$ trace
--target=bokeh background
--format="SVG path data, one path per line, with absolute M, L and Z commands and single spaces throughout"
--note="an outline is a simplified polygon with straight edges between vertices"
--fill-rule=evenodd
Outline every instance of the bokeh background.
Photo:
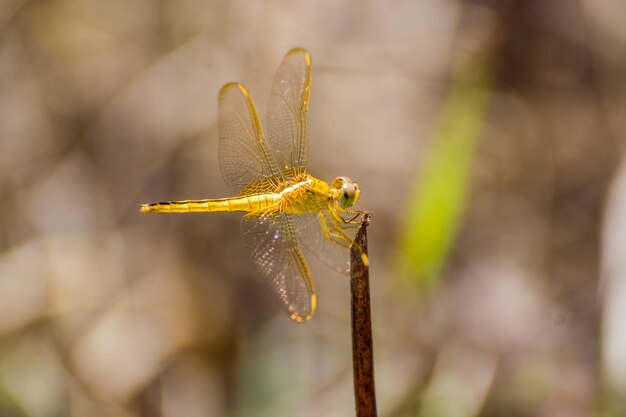
M 250 89 L 263 121 L 273 74 L 286 50 L 305 46 L 314 58 L 310 114 L 310 171 L 327 180 L 347 174 L 364 189 L 359 207 L 374 212 L 369 230 L 374 339 L 379 415 L 391 417 L 412 416 L 625 416 L 626 412 L 626 177 L 622 145 L 626 129 L 626 3 L 622 0 L 486 0 L 314 1 L 0 0 L 0 415 L 35 417 L 345 416 L 353 414 L 348 280 L 311 259 L 320 299 L 317 317 L 303 325 L 293 325 L 274 303 L 245 254 L 239 233 L 239 214 L 143 216 L 136 211 L 140 202 L 227 196 L 217 161 L 217 93 L 224 82 L 241 81 Z

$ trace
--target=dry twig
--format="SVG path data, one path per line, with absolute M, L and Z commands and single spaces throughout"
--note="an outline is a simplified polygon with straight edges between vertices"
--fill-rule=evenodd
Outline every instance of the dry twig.
M 353 363 L 356 417 L 377 417 L 375 393 L 373 351 L 370 304 L 369 275 L 369 266 L 364 263 L 360 252 L 354 245 L 351 250 L 351 266 L 350 270 L 351 294 L 352 337 L 353 353 Z M 354 241 L 361 246 L 363 253 L 367 256 L 367 227 L 369 223 L 370 213 L 365 213 L 362 218 L 362 223 Z

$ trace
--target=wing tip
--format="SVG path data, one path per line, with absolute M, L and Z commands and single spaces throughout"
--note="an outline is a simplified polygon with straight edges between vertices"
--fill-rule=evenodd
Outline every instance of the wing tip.
M 311 64 L 311 57 L 309 53 L 305 48 L 301 47 L 296 47 L 291 49 L 286 53 L 285 58 L 286 58 L 293 55 L 300 54 L 304 55 L 305 60 L 308 66 L 312 65 Z
M 233 88 L 236 88 L 240 90 L 243 94 L 247 96 L 249 95 L 247 90 L 243 84 L 236 82 L 230 82 L 223 85 L 220 90 L 219 95 L 221 97 Z
M 289 316 L 292 321 L 297 324 L 302 324 L 310 320 L 313 316 L 312 312 L 305 315 L 302 315 L 294 313 Z
M 310 320 L 314 315 L 316 311 L 317 305 L 317 297 L 315 293 L 311 295 L 311 308 L 310 312 L 305 313 L 294 311 L 295 309 L 290 306 L 289 311 L 290 315 L 289 316 L 291 320 L 298 324 L 302 324 Z

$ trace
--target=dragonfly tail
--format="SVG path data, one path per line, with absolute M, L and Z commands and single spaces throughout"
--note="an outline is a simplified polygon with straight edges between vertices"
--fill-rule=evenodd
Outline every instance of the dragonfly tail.
M 173 201 L 144 204 L 140 205 L 140 213 L 180 213 L 203 212 L 243 211 L 248 212 L 266 209 L 276 204 L 279 198 L 278 194 L 256 194 L 258 195 L 243 196 L 231 198 L 214 199 L 192 200 Z
M 188 200 L 176 201 L 160 202 L 140 205 L 140 213 L 183 213 L 229 211 L 238 211 L 242 209 L 241 204 L 236 204 L 237 202 L 230 199 L 206 199 L 202 200 Z

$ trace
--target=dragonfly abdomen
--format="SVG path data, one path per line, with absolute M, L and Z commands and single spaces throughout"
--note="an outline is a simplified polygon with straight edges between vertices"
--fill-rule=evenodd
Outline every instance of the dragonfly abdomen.
M 231 198 L 175 201 L 161 202 L 141 205 L 140 209 L 142 213 L 178 213 L 207 212 L 240 211 L 249 212 L 267 209 L 275 205 L 280 200 L 280 194 L 266 193 Z

